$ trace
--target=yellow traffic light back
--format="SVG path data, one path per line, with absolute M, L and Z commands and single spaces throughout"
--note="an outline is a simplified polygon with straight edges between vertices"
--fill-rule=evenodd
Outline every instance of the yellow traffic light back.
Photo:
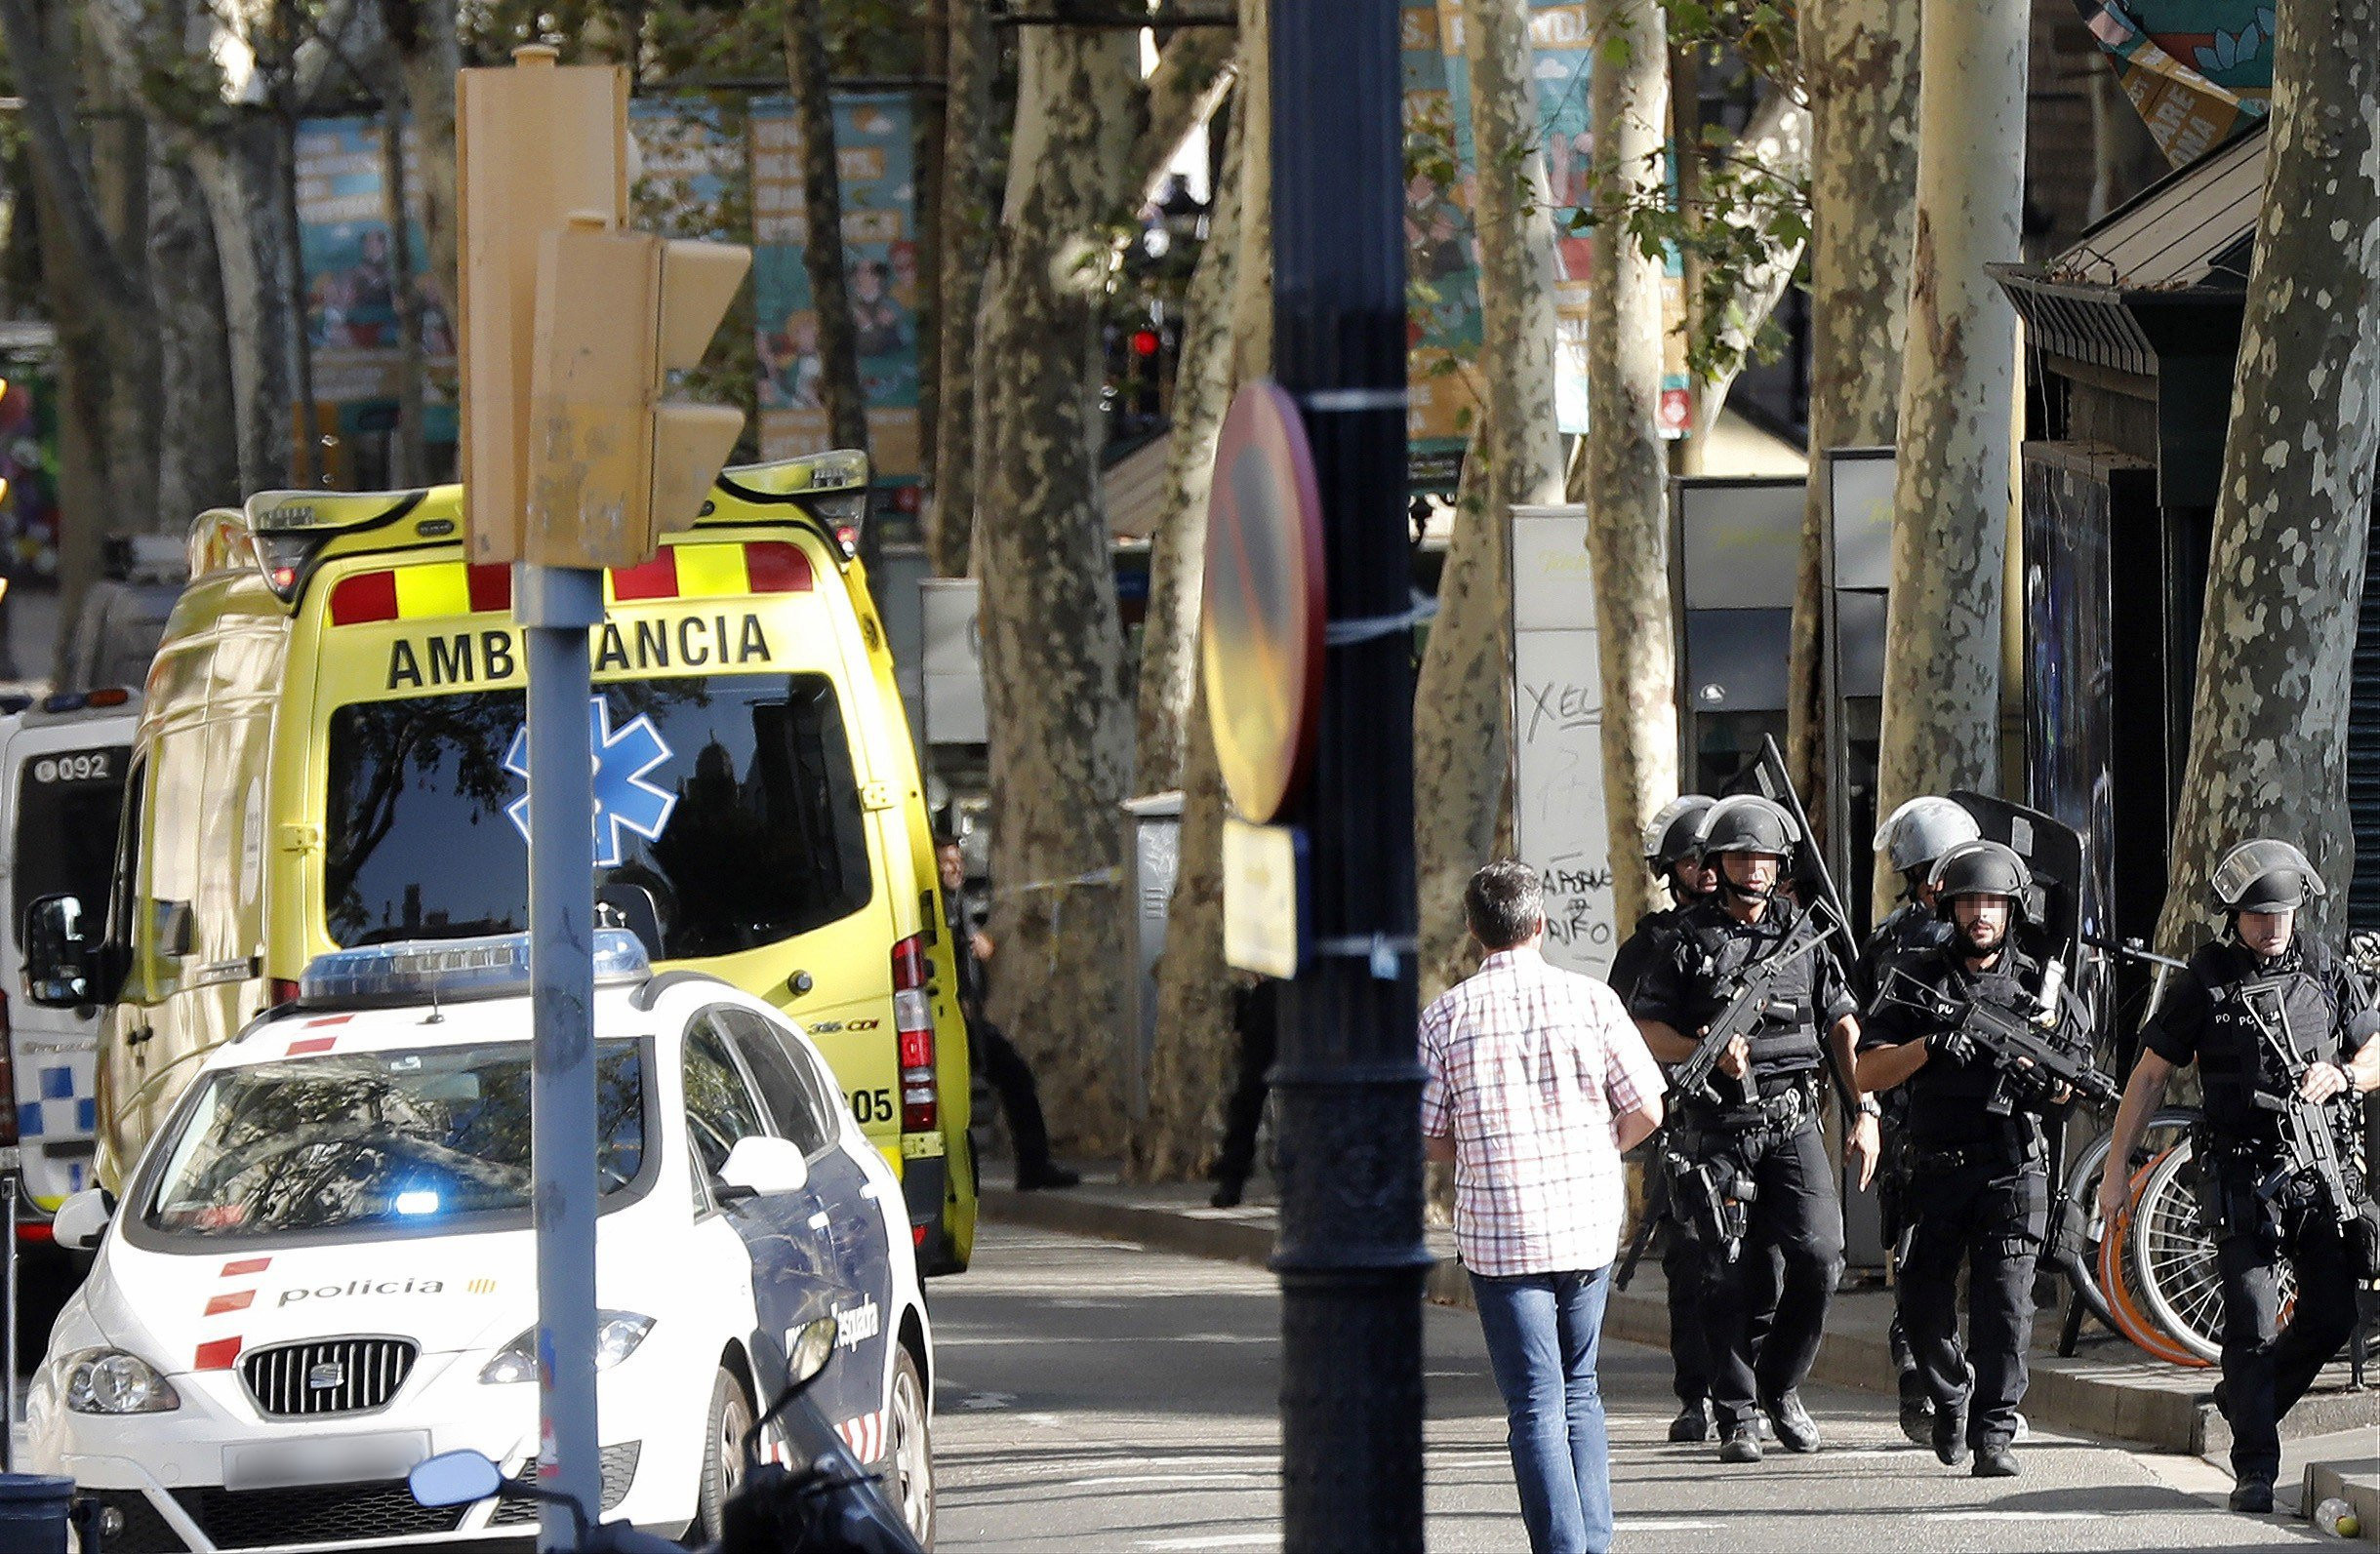
M 462 464 L 471 557 L 480 562 L 508 562 L 521 556 L 540 238 L 564 226 L 572 211 L 598 211 L 614 225 L 625 221 L 627 208 L 626 76 L 616 66 L 558 66 L 551 47 L 530 46 L 515 51 L 515 66 L 465 69 L 459 73 L 458 115 Z
M 521 558 L 535 564 L 587 568 L 632 566 L 652 555 L 660 526 L 689 523 L 743 430 L 744 414 L 733 407 L 663 403 L 667 372 L 697 363 L 749 264 L 748 250 L 734 246 L 666 241 L 653 235 L 606 230 L 600 213 L 585 213 L 566 230 L 546 235 L 541 255 L 529 432 L 528 496 Z

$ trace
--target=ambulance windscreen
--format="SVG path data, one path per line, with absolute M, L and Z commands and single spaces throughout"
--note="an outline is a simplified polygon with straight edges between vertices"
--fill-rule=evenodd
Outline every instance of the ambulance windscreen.
M 826 926 L 867 906 L 874 891 L 851 746 L 832 683 L 823 674 L 679 677 L 601 686 L 589 703 L 589 742 L 595 755 L 597 885 L 640 887 L 652 895 L 664 936 L 655 959 L 690 959 L 739 953 Z M 528 788 L 523 698 L 518 691 L 490 691 L 355 703 L 338 708 L 329 719 L 324 915 L 332 937 L 343 946 L 519 932 L 526 929 Z

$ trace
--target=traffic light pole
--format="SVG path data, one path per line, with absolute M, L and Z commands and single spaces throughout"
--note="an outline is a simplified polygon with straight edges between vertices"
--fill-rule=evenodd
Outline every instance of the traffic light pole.
M 540 1483 L 578 1501 L 590 1527 L 600 1518 L 601 1494 L 595 1375 L 597 1083 L 592 1034 L 594 863 L 588 632 L 603 618 L 602 571 L 521 564 L 514 568 L 518 621 L 524 626 L 530 807 L 530 951 L 533 985 L 532 1164 L 539 1312 L 537 1349 L 541 1414 Z M 548 1503 L 541 1509 L 540 1549 L 574 1549 L 578 1531 L 564 1508 Z
M 1355 1548 L 1387 1554 L 1423 1548 L 1421 1292 L 1430 1256 L 1423 1243 L 1412 813 L 1410 568 L 1406 506 L 1406 335 L 1398 0 L 1334 0 L 1274 8 L 1271 35 L 1275 376 L 1304 413 L 1321 498 L 1330 640 L 1312 778 L 1294 817 L 1310 834 L 1309 898 L 1313 950 L 1287 993 L 1274 1089 L 1280 1110 L 1283 1180 L 1276 1268 L 1283 1286 L 1284 1546 L 1291 1554 Z

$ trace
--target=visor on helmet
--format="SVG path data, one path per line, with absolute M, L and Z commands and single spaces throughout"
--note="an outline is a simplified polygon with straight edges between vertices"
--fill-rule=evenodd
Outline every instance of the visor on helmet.
M 2271 839 L 2255 839 L 2235 847 L 2219 863 L 2209 884 L 2217 905 L 2227 911 L 2283 912 L 2302 906 L 2307 900 L 2327 896 L 2326 888 L 2306 856 L 2292 844 Z

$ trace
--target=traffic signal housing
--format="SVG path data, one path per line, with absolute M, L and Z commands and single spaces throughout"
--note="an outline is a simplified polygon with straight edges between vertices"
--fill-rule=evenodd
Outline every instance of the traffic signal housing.
M 524 427 L 527 457 L 525 519 L 519 559 L 544 567 L 632 567 L 653 555 L 661 528 L 681 526 L 696 517 L 707 489 L 742 434 L 746 418 L 739 408 L 666 400 L 667 375 L 697 365 L 751 263 L 747 247 L 674 240 L 614 229 L 601 212 L 586 212 L 541 240 L 529 413 Z
M 458 128 L 462 469 L 469 551 L 474 562 L 503 563 L 522 559 L 537 278 L 543 237 L 565 226 L 573 212 L 597 212 L 622 226 L 627 218 L 626 75 L 619 66 L 560 66 L 550 46 L 530 45 L 514 51 L 514 65 L 464 69 L 458 75 Z

